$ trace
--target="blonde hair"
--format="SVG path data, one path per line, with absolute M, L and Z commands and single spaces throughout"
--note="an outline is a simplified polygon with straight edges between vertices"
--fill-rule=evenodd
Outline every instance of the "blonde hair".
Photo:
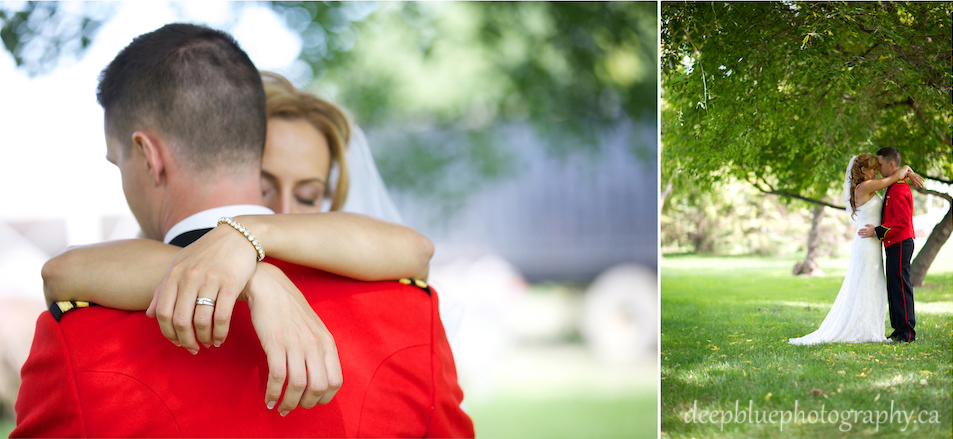
M 851 182 L 850 187 L 850 203 L 852 210 L 852 216 L 856 214 L 856 201 L 855 188 L 861 183 L 867 180 L 864 171 L 870 169 L 878 169 L 879 163 L 876 156 L 870 153 L 862 153 L 857 155 L 850 173 Z
M 330 197 L 332 201 L 330 210 L 335 211 L 342 208 L 347 198 L 349 181 L 345 152 L 351 133 L 350 125 L 345 114 L 339 107 L 312 94 L 298 90 L 289 80 L 276 73 L 261 71 L 266 98 L 266 119 L 276 118 L 291 119 L 302 118 L 309 122 L 326 137 L 332 161 L 338 164 L 339 172 L 337 181 L 332 194 L 330 180 L 325 189 L 325 196 Z

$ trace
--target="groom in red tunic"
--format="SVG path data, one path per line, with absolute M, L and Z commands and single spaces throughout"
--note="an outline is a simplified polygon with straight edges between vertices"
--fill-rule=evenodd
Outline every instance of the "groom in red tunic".
M 93 306 L 40 315 L 31 353 L 21 372 L 22 382 L 16 404 L 17 426 L 11 437 L 473 437 L 472 421 L 460 408 L 462 397 L 450 348 L 440 320 L 436 293 L 425 286 L 390 282 L 361 282 L 267 258 L 256 267 L 256 275 L 287 276 L 299 292 L 294 303 L 303 308 L 312 307 L 334 337 L 344 383 L 333 397 L 286 413 L 266 406 L 263 396 L 274 371 L 259 342 L 260 303 L 267 303 L 268 295 L 234 305 L 227 343 L 193 355 L 169 342 L 146 314 Z M 180 206 L 173 222 L 186 223 L 198 213 L 230 209 L 240 216 L 244 201 L 260 200 L 260 163 L 265 137 L 264 93 L 258 71 L 228 34 L 195 25 L 172 24 L 138 37 L 117 56 L 101 76 L 99 99 L 105 111 L 108 156 L 120 169 L 126 198 L 139 222 L 156 223 L 155 216 L 170 213 L 155 206 Z M 186 245 L 211 229 L 191 223 L 175 242 Z M 293 387 L 290 379 L 285 394 Z
M 910 279 L 910 264 L 914 248 L 914 229 L 912 219 L 913 206 L 912 192 L 906 181 L 901 180 L 887 188 L 884 193 L 884 202 L 881 225 L 874 228 L 870 225 L 860 231 L 862 236 L 876 235 L 883 243 L 886 255 L 885 265 L 890 321 L 894 332 L 887 338 L 902 342 L 912 342 L 916 339 L 913 290 Z M 902 157 L 895 147 L 884 147 L 877 152 L 881 176 L 888 176 L 900 169 Z

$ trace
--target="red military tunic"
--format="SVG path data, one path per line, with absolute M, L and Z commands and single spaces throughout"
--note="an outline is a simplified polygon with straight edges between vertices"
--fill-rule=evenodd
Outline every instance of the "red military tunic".
M 882 240 L 885 247 L 898 243 L 906 239 L 915 237 L 914 228 L 911 220 L 913 208 L 912 193 L 908 184 L 903 180 L 890 186 L 885 193 L 882 224 L 875 229 L 878 237 Z
M 40 316 L 30 357 L 21 371 L 22 382 L 16 406 L 17 426 L 11 437 L 422 437 L 474 437 L 473 423 L 460 407 L 463 395 L 457 381 L 454 362 L 439 315 L 437 294 L 396 282 L 361 282 L 278 261 L 269 261 L 279 266 L 302 292 L 335 338 L 345 382 L 330 404 L 307 409 L 297 408 L 284 417 L 265 407 L 264 396 L 268 370 L 266 358 L 252 326 L 246 303 L 236 303 L 227 341 L 219 348 L 202 349 L 196 357 L 162 337 L 156 321 L 142 313 L 94 307 L 69 312 L 57 323 L 48 311 Z

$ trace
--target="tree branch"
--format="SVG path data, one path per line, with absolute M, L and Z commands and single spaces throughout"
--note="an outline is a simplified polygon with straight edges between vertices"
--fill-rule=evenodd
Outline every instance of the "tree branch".
M 907 97 L 909 98 L 899 101 L 881 104 L 879 105 L 881 109 L 891 108 L 896 106 L 905 105 L 912 105 L 913 102 L 911 98 Z
M 840 210 L 844 210 L 846 206 L 840 206 L 824 201 L 810 198 L 797 194 L 785 191 L 780 191 L 765 182 L 762 182 L 768 189 L 763 188 L 758 182 L 750 181 L 749 182 L 762 193 L 775 195 L 802 200 L 803 201 Z
M 797 199 L 802 201 L 839 210 L 844 210 L 845 206 L 834 205 L 828 202 L 807 197 L 791 192 L 778 190 L 766 182 L 761 182 L 749 180 L 747 181 L 761 192 L 768 194 Z M 929 189 L 914 187 L 911 184 L 911 188 L 923 194 L 937 196 L 942 198 L 953 204 L 953 196 L 945 193 Z M 921 177 L 949 184 L 953 184 L 953 181 L 937 177 L 925 176 Z
M 913 98 L 908 96 L 907 99 L 890 103 L 880 104 L 880 108 L 885 109 L 903 105 L 908 105 L 913 109 L 915 114 L 923 127 L 929 131 L 929 120 L 917 102 L 913 100 Z M 936 133 L 937 139 L 948 146 L 953 146 L 953 138 L 946 134 Z
M 921 175 L 923 178 L 932 180 L 951 185 L 953 185 L 953 180 L 949 179 L 945 179 L 941 177 L 936 177 L 924 175 Z
M 929 129 L 929 124 L 928 119 L 916 101 L 909 97 L 910 104 L 918 118 L 923 124 L 925 128 Z M 941 135 L 937 133 L 940 140 L 944 143 L 949 146 L 953 146 L 953 138 L 951 138 L 949 134 L 945 133 Z
M 924 188 L 915 187 L 911 186 L 915 190 L 923 194 L 927 194 L 937 196 L 945 199 L 953 205 L 953 197 L 949 194 L 944 193 Z
M 871 34 L 875 32 L 875 29 L 870 28 L 858 21 L 855 22 L 862 31 L 866 33 Z
M 846 206 L 837 205 L 821 200 L 814 199 L 802 196 L 801 195 L 783 191 L 766 191 L 760 188 L 757 188 L 761 191 L 765 193 L 770 194 L 792 198 L 819 205 L 839 210 L 844 210 Z
M 872 46 L 866 51 L 861 55 L 861 57 L 866 58 L 868 54 L 882 43 L 884 41 L 880 40 L 882 41 L 879 41 Z
M 840 206 L 821 200 L 814 199 L 790 192 L 779 190 L 766 182 L 756 180 L 746 179 L 750 184 L 763 193 L 798 199 L 806 202 L 841 210 L 845 209 L 845 206 Z M 934 195 L 945 199 L 953 205 L 953 196 L 942 192 L 924 188 L 918 188 L 911 185 L 911 188 L 923 194 Z M 953 180 L 930 176 L 921 175 L 924 179 L 928 179 L 948 184 L 953 184 Z
M 828 83 L 828 87 L 826 91 L 819 97 L 815 100 L 816 105 L 821 103 L 821 102 L 833 88 L 834 86 L 834 82 L 832 81 Z
M 775 47 L 776 43 L 781 35 L 786 35 L 790 36 L 788 32 L 795 33 L 801 29 L 797 27 L 792 27 L 779 30 L 769 37 L 763 40 L 757 45 L 749 48 L 749 50 L 736 61 L 726 67 L 726 70 L 738 70 L 738 65 L 742 62 L 750 62 L 749 56 L 751 53 L 758 52 L 762 50 L 770 50 Z M 753 24 L 749 29 L 754 26 Z

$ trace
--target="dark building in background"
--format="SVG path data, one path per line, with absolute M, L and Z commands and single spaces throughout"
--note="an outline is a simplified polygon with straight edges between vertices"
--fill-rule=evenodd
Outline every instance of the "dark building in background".
M 434 262 L 438 263 L 458 257 L 471 257 L 487 253 L 498 254 L 516 266 L 528 281 L 566 281 L 589 282 L 603 271 L 619 263 L 635 263 L 657 270 L 657 233 L 658 177 L 655 153 L 657 149 L 655 128 L 627 125 L 604 136 L 600 149 L 573 151 L 562 157 L 553 155 L 529 127 L 517 127 L 506 130 L 506 149 L 514 153 L 516 170 L 512 176 L 487 184 L 468 196 L 464 206 L 452 214 L 442 216 L 440 208 L 414 195 L 393 190 L 395 201 L 407 224 L 431 238 L 437 247 Z M 648 160 L 637 159 L 633 142 L 641 142 L 653 152 Z M 376 144 L 371 132 L 371 146 Z M 450 172 L 446 178 L 455 178 Z

